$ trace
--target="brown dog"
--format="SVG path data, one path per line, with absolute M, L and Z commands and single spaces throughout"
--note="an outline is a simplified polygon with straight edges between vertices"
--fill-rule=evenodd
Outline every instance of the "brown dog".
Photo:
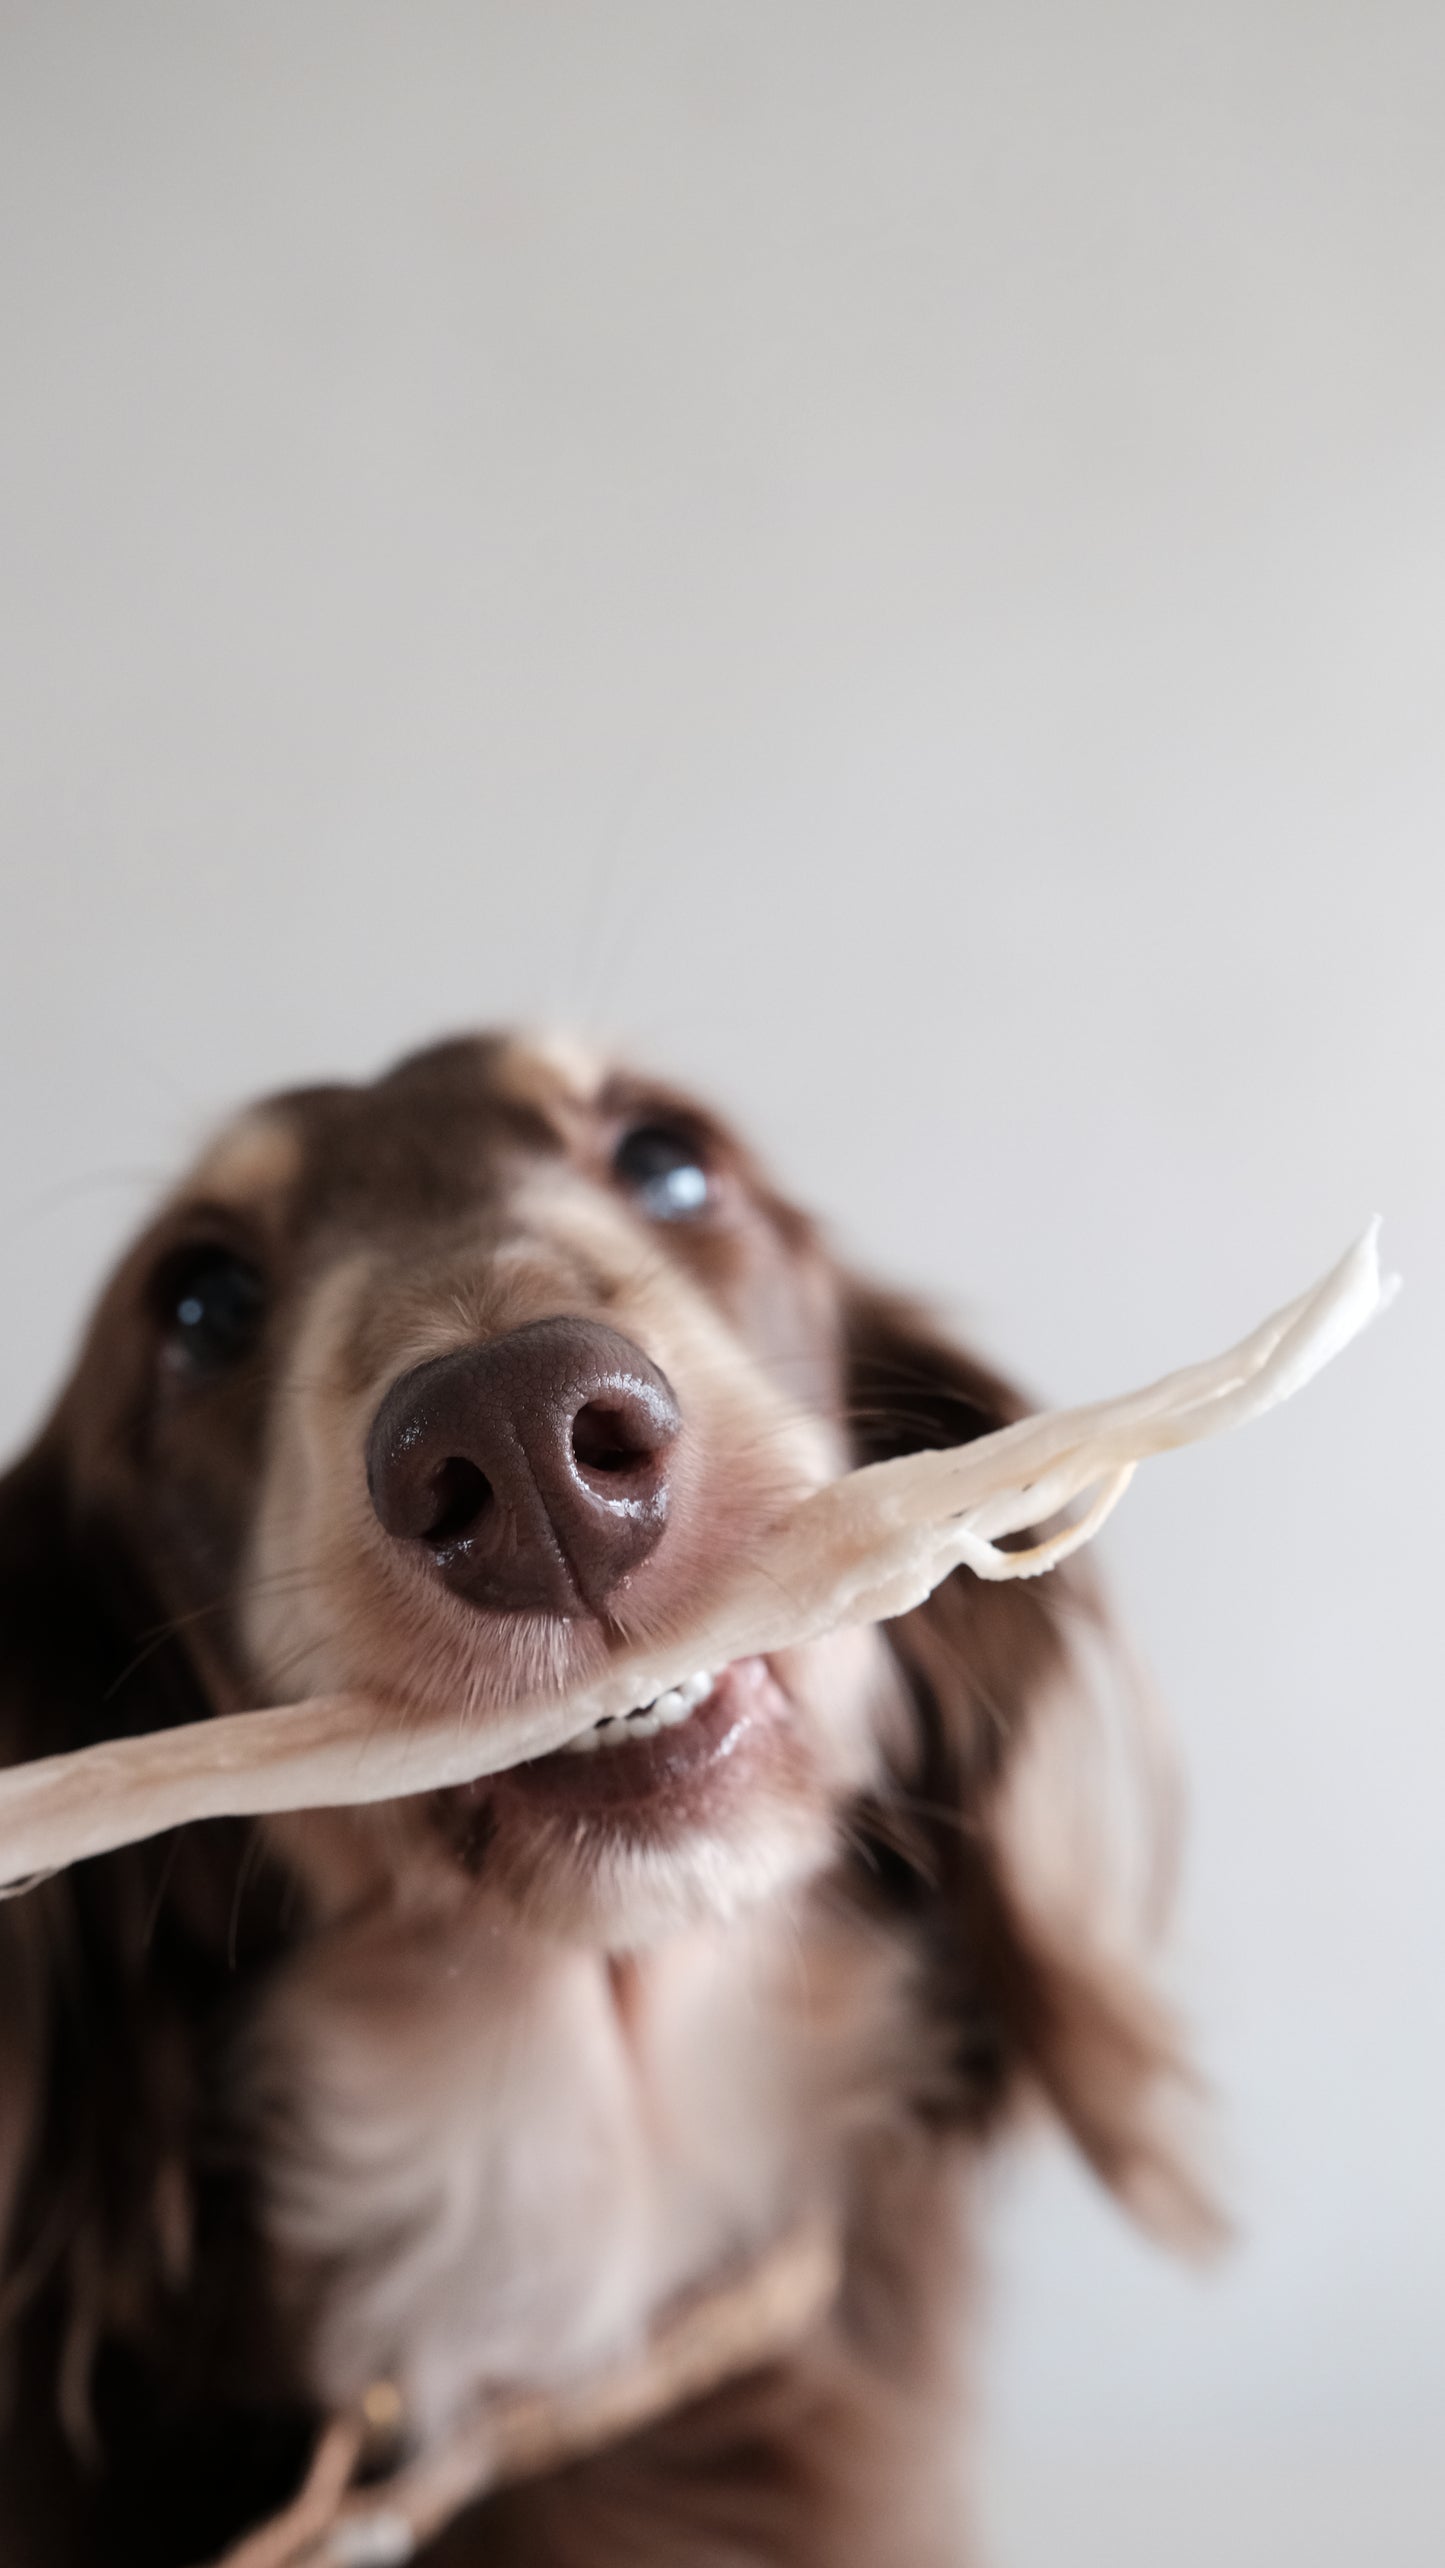
M 1100 1625 L 1077 1579 L 985 1588 L 962 1570 L 904 1622 L 713 1671 L 570 1753 L 416 1802 L 203 1826 L 91 1863 L 0 1910 L 0 2236 L 7 2236 L 0 2560 L 190 2568 L 287 2499 L 321 2418 L 386 2379 L 423 2445 L 491 2390 L 563 2388 L 628 2359 L 660 2311 L 818 2212 L 846 2242 L 839 2299 L 798 2350 L 571 2467 L 537 2476 L 466 2513 L 427 2557 L 494 2568 L 883 2568 L 965 2559 L 958 2485 L 963 2180 L 979 2143 L 1030 2093 L 1048 2098 L 1105 2179 L 1160 2223 L 1199 2215 L 1155 2111 L 1175 2052 L 1131 1959 L 1114 1878 L 1081 1820 L 1082 1654 Z M 970 1438 L 1017 1413 L 1012 1395 L 903 1302 L 853 1281 L 712 1115 L 559 1047 L 480 1039 L 440 1045 L 374 1084 L 281 1096 L 227 1130 L 121 1265 L 50 1426 L 0 1489 L 0 1756 L 11 1760 L 256 1703 L 351 1687 L 483 1725 L 492 1704 L 593 1670 L 622 1643 L 680 1624 L 793 1498 L 859 1460 Z

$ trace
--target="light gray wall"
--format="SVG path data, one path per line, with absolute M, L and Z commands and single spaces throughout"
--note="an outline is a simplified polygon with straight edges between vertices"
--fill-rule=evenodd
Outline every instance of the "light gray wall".
M 988 2400 L 1001 2556 L 1015 2568 L 1176 2567 L 1147 2511 L 1171 2469 L 1165 2518 L 1269 2568 L 1361 2559 L 1345 2486 L 1394 2492 L 1391 2568 L 1435 2554 L 1445 2492 L 1431 2455 L 1445 2383 L 1438 1486 L 1445 455 L 1445 14 L 1430 0 L 1090 0 L 608 0 L 127 0 L 0 5 L 3 625 L 0 1414 L 17 1438 L 40 1410 L 108 1251 L 201 1125 L 258 1085 L 371 1066 L 434 1030 L 490 1017 L 580 1019 L 720 1092 L 867 1258 L 933 1288 L 1047 1396 L 1085 1397 L 1219 1344 L 1312 1275 L 1376 1206 L 1409 1289 L 1394 1315 L 1298 1406 L 1239 1441 L 1153 1469 L 1107 1542 L 1114 1578 L 1178 1718 L 1195 1799 L 1179 1971 L 1220 2089 L 1242 2248 L 1204 2283 L 1147 2258 L 1067 2171 L 1045 2162 L 1004 2190 Z

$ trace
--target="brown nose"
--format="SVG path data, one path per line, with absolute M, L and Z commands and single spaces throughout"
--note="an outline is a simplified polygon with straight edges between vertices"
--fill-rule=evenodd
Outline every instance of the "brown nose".
M 680 1432 L 681 1417 L 668 1382 L 633 1343 L 604 1324 L 556 1317 L 415 1367 L 393 1384 L 377 1412 L 366 1446 L 368 1483 L 375 1512 L 387 1534 L 423 1547 L 449 1587 L 477 1607 L 568 1616 L 600 1612 L 659 1541 L 669 1508 L 668 1455 Z

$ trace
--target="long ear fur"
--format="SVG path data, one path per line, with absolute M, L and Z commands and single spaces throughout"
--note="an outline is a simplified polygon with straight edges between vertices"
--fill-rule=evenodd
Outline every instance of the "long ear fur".
M 1167 1811 L 1153 1733 L 1089 1576 L 1078 1562 L 1038 1580 L 994 1585 L 961 1568 L 920 1608 L 887 1628 L 916 1715 L 895 1809 L 880 1813 L 882 1833 L 925 1882 L 932 1945 L 957 2043 L 957 2093 L 979 2117 L 1002 2107 L 1021 2080 L 1048 2101 L 1100 2177 L 1147 2226 L 1181 2244 L 1206 2245 L 1220 2227 L 1176 2125 L 1195 2088 L 1176 2028 L 1146 1975 Z M 925 1313 L 906 1299 L 856 1284 L 845 1295 L 846 1384 L 851 1435 L 860 1462 L 970 1440 L 1022 1415 L 1023 1402 L 998 1376 L 946 1341 Z
M 171 2324 L 201 2211 L 196 2171 L 203 2149 L 205 2045 L 248 1944 L 267 1942 L 263 1900 L 247 1866 L 247 1832 L 227 1823 L 101 1858 L 0 1904 L 0 2394 L 20 2336 L 43 2340 L 67 2434 L 80 2447 L 94 2442 L 90 2400 L 92 2357 L 104 2339 L 141 2344 Z M 156 1644 L 160 1613 L 108 1525 L 76 1508 L 62 1439 L 52 1433 L 0 1482 L 0 1763 L 46 1754 L 120 1732 L 203 1717 L 207 1705 L 179 1640 Z

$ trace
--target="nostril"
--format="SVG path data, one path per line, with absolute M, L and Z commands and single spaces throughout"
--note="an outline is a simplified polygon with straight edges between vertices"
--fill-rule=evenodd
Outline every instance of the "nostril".
M 571 1427 L 572 1450 L 577 1465 L 583 1472 L 611 1476 L 632 1472 L 656 1460 L 658 1437 L 644 1430 L 636 1417 L 623 1408 L 592 1399 L 577 1412 Z
M 422 1530 L 421 1539 L 434 1546 L 453 1541 L 472 1530 L 495 1500 L 491 1482 L 478 1466 L 461 1457 L 449 1457 L 432 1476 L 429 1493 L 433 1503 L 432 1518 Z

